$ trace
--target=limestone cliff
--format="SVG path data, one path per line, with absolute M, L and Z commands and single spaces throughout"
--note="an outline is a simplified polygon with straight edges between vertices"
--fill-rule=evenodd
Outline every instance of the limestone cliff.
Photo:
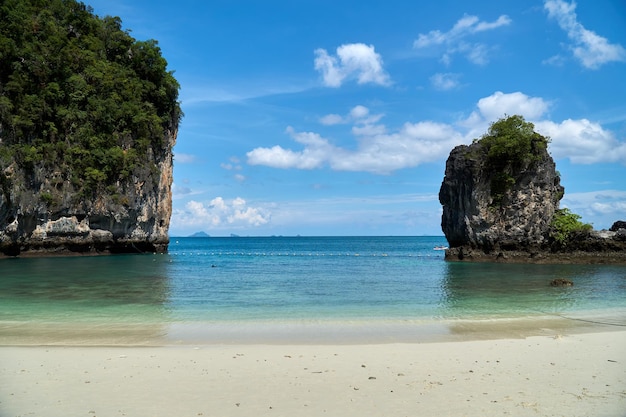
M 535 133 L 532 124 L 526 122 L 518 115 L 495 123 L 486 135 L 469 146 L 461 145 L 452 150 L 446 164 L 445 176 L 440 189 L 439 199 L 443 207 L 442 229 L 450 245 L 445 258 L 453 260 L 497 260 L 543 262 L 603 262 L 626 261 L 626 248 L 617 232 L 603 232 L 584 231 L 570 234 L 567 239 L 555 240 L 554 219 L 564 192 L 553 160 L 547 150 L 547 139 Z
M 6 0 L 0 10 L 0 155 L 0 255 L 143 252 L 167 251 L 170 216 L 173 161 L 172 152 L 182 114 L 178 100 L 179 86 L 154 40 L 139 41 L 130 36 L 118 17 L 97 17 L 91 8 L 76 0 Z
M 176 130 L 166 136 L 165 145 L 159 153 L 149 152 L 138 169 L 125 181 L 119 181 L 115 184 L 114 193 L 97 194 L 91 199 L 80 198 L 77 190 L 65 173 L 57 170 L 35 169 L 33 173 L 23 169 L 16 163 L 9 165 L 3 172 L 4 183 L 0 198 L 0 253 L 9 256 L 84 253 L 90 254 L 103 253 L 123 253 L 166 252 L 169 241 L 168 232 L 172 208 L 171 187 L 173 179 L 173 157 L 172 148 L 176 139 Z M 50 196 L 42 200 L 41 195 Z

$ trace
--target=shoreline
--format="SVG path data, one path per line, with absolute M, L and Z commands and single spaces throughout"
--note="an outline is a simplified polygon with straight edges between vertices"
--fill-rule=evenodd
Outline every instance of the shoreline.
M 444 256 L 445 262 L 470 262 L 503 264 L 501 263 L 520 264 L 557 265 L 626 265 L 626 250 L 588 250 L 552 251 L 544 249 L 534 251 L 514 250 L 495 250 L 488 253 L 481 250 L 465 246 L 447 248 Z
M 72 415 L 99 416 L 264 416 L 427 415 L 450 416 L 587 416 L 622 417 L 626 406 L 626 331 L 534 336 L 523 338 L 421 343 L 357 344 L 191 344 L 155 347 L 39 346 L 0 346 L 0 409 L 3 415 L 43 415 L 57 417 Z
M 533 316 L 505 317 L 491 317 L 467 319 L 398 319 L 352 320 L 346 319 L 312 320 L 287 320 L 196 322 L 180 322 L 114 323 L 98 321 L 72 322 L 42 322 L 0 321 L 0 346 L 59 346 L 96 347 L 100 346 L 139 347 L 160 347 L 194 345 L 204 346 L 215 345 L 367 345 L 377 344 L 462 342 L 481 340 L 522 339 L 527 337 L 612 332 L 626 330 L 626 310 L 601 310 L 580 315 L 540 314 Z

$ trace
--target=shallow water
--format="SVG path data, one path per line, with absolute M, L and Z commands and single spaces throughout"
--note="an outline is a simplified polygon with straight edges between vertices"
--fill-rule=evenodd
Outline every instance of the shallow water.
M 0 344 L 29 339 L 64 340 L 79 329 L 85 340 L 113 340 L 113 335 L 134 332 L 136 340 L 237 339 L 233 331 L 248 334 L 283 334 L 285 338 L 328 333 L 330 338 L 339 337 L 348 328 L 359 334 L 399 340 L 417 326 L 422 334 L 448 334 L 470 322 L 510 322 L 526 318 L 574 319 L 580 324 L 595 322 L 610 326 L 626 326 L 626 267 L 598 265 L 531 265 L 445 262 L 442 251 L 432 249 L 447 242 L 441 237 L 277 237 L 273 238 L 173 238 L 167 255 L 129 255 L 89 257 L 4 259 L 0 261 Z M 576 283 L 572 288 L 552 288 L 548 283 L 555 278 L 567 278 Z

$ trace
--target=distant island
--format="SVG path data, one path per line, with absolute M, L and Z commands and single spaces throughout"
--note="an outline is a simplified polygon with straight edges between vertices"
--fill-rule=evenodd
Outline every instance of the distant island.
M 179 86 L 154 40 L 138 41 L 125 30 L 119 17 L 97 17 L 91 8 L 76 0 L 12 1 L 0 8 L 0 38 L 2 42 L 0 65 L 0 256 L 142 252 L 165 252 L 169 242 L 168 232 L 172 208 L 173 149 L 182 113 L 178 99 Z
M 522 116 L 516 115 L 497 120 L 485 135 L 468 146 L 462 145 L 453 149 L 446 163 L 445 176 L 439 192 L 439 199 L 443 207 L 442 228 L 450 247 L 446 252 L 446 260 L 551 263 L 626 263 L 626 222 L 616 221 L 610 230 L 596 231 L 591 226 L 580 221 L 580 216 L 558 206 L 565 192 L 560 183 L 560 177 L 553 160 L 547 150 L 549 139 L 535 132 L 533 123 L 526 122 Z
M 194 238 L 204 238 L 209 237 L 211 236 L 203 231 L 199 231 L 201 232 L 197 232 L 190 235 L 187 237 Z

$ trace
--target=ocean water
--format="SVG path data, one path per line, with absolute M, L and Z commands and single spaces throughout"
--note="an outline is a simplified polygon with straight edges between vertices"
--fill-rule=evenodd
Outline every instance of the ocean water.
M 546 327 L 555 323 L 586 324 L 613 327 L 626 326 L 626 267 L 601 265 L 533 265 L 445 262 L 443 252 L 433 248 L 447 243 L 443 237 L 235 237 L 229 238 L 172 238 L 168 254 L 121 255 L 115 256 L 0 259 L 0 344 L 85 342 L 112 343 L 150 343 L 198 340 L 241 340 L 241 334 L 272 335 L 286 339 L 314 334 L 335 338 L 348 334 L 384 334 L 389 341 L 402 340 L 410 335 L 449 334 L 455 330 L 478 331 L 476 325 L 499 324 L 513 329 L 517 319 L 553 319 Z M 576 283 L 572 288 L 552 288 L 548 283 L 555 278 L 567 278 Z

